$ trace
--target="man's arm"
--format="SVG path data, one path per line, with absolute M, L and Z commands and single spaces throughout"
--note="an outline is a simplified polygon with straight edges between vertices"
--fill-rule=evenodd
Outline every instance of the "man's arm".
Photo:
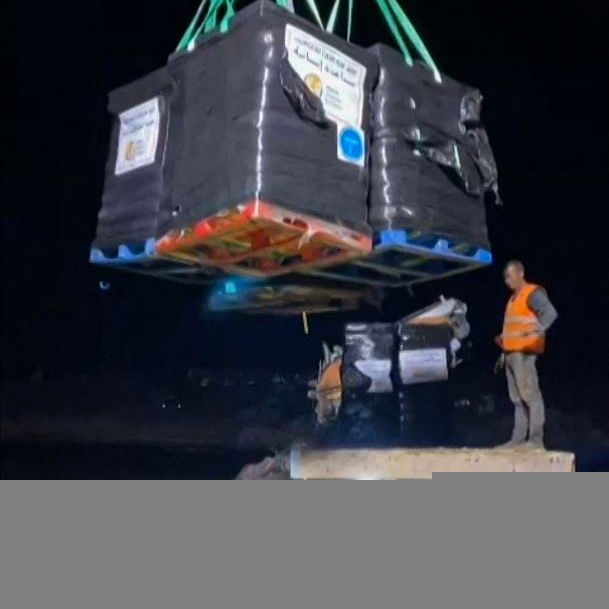
M 545 290 L 541 288 L 537 288 L 529 297 L 528 302 L 529 307 L 533 310 L 538 319 L 539 326 L 543 333 L 547 332 L 556 320 L 558 316 L 556 309 L 550 301 Z

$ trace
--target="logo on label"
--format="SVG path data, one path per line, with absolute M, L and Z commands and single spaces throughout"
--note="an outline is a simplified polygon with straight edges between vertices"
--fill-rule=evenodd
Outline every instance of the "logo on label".
M 312 93 L 318 97 L 321 97 L 323 86 L 321 78 L 317 74 L 311 73 L 305 77 L 304 81 L 307 86 Z
M 364 142 L 362 133 L 358 130 L 352 127 L 346 127 L 340 132 L 339 139 L 340 151 L 345 160 L 354 162 L 361 161 L 364 155 Z
M 134 141 L 130 141 L 127 145 L 125 153 L 125 158 L 127 161 L 131 161 L 135 160 L 137 151 L 137 146 L 135 142 Z

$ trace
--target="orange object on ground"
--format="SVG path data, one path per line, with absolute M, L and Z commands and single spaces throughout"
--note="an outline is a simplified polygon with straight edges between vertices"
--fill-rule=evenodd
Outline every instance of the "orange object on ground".
M 259 277 L 270 277 L 298 271 L 335 265 L 368 254 L 372 248 L 372 241 L 369 236 L 344 226 L 299 213 L 289 211 L 262 201 L 252 201 L 244 205 L 202 220 L 192 227 L 179 231 L 173 231 L 159 240 L 156 245 L 158 251 L 162 256 L 200 265 L 216 267 L 230 273 Z
M 529 297 L 539 286 L 527 283 L 508 301 L 505 314 L 502 337 L 502 345 L 505 352 L 519 352 L 541 354 L 545 349 L 545 336 L 541 333 L 537 316 L 528 304 Z

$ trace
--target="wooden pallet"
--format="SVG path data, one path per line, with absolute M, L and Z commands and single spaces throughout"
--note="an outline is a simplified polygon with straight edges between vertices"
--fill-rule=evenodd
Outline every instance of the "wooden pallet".
M 162 256 L 192 264 L 215 267 L 227 273 L 262 278 L 271 277 L 341 264 L 365 255 L 371 251 L 372 241 L 370 237 L 347 227 L 315 218 L 305 214 L 292 212 L 262 201 L 253 201 L 207 218 L 184 230 L 171 232 L 156 243 L 157 250 Z
M 310 274 L 331 279 L 385 287 L 393 287 L 410 286 L 419 283 L 442 279 L 490 265 L 493 259 L 491 251 L 461 243 L 452 243 L 445 239 L 401 230 L 387 230 L 376 235 L 374 248 L 368 256 L 327 268 L 306 270 Z
M 221 274 L 217 270 L 162 257 L 158 254 L 154 237 L 143 241 L 124 244 L 109 248 L 91 248 L 89 261 L 93 264 L 142 274 L 158 278 L 191 285 L 207 285 L 214 281 Z

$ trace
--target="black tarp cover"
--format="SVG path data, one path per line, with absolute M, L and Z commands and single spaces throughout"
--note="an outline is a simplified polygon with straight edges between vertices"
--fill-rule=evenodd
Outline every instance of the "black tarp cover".
M 380 64 L 379 81 L 374 94 L 371 151 L 371 181 L 369 222 L 375 230 L 405 229 L 483 247 L 488 246 L 484 201 L 486 192 L 497 190 L 497 173 L 494 159 L 486 133 L 480 121 L 481 97 L 479 92 L 444 76 L 441 84 L 435 81 L 433 73 L 420 63 L 408 67 L 398 52 L 381 44 L 369 49 Z

